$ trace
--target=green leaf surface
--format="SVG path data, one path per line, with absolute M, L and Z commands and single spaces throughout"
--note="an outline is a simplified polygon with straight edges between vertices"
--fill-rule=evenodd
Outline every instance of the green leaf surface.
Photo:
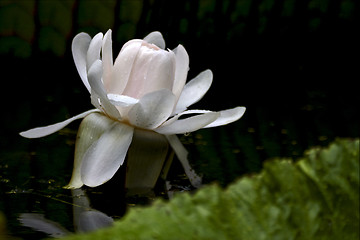
M 276 159 L 266 162 L 261 173 L 241 178 L 224 190 L 216 185 L 207 186 L 193 195 L 186 193 L 177 195 L 168 202 L 161 200 L 156 201 L 151 207 L 135 208 L 130 210 L 126 216 L 112 227 L 88 234 L 68 236 L 65 240 L 86 239 L 233 239 L 287 239 L 359 239 L 359 140 L 338 139 L 327 148 L 318 148 L 307 151 L 302 159 L 295 163 L 290 159 Z

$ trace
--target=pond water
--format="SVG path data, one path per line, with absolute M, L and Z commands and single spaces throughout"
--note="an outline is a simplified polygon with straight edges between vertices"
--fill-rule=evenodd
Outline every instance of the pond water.
M 75 122 L 59 132 L 45 138 L 29 140 L 21 138 L 13 129 L 7 138 L 2 137 L 2 144 L 8 146 L 1 151 L 0 175 L 0 209 L 6 220 L 6 231 L 11 236 L 23 239 L 40 239 L 50 236 L 60 236 L 69 232 L 78 232 L 90 230 L 100 226 L 107 226 L 124 215 L 129 208 L 151 204 L 154 199 L 159 198 L 169 199 L 173 194 L 185 191 L 197 191 L 191 185 L 181 165 L 176 156 L 172 157 L 171 152 L 167 155 L 168 170 L 166 178 L 160 176 L 154 189 L 140 194 L 129 194 L 124 188 L 125 169 L 123 166 L 110 181 L 96 188 L 83 187 L 81 190 L 75 191 L 63 188 L 70 180 L 73 164 L 73 155 L 77 129 L 79 122 Z M 229 125 L 212 129 L 204 129 L 187 135 L 179 136 L 185 147 L 189 152 L 189 161 L 198 174 L 202 176 L 204 184 L 216 183 L 225 186 L 243 175 L 255 173 L 260 171 L 264 160 L 274 157 L 289 157 L 295 160 L 309 147 L 319 145 L 326 145 L 337 136 L 346 135 L 351 137 L 351 133 L 347 132 L 342 128 L 337 128 L 337 123 L 332 121 L 321 121 L 321 118 L 309 118 L 318 115 L 323 116 L 329 114 L 330 109 L 322 101 L 321 106 L 305 104 L 302 108 L 292 112 L 292 114 L 303 114 L 302 119 L 290 121 L 282 115 L 270 114 L 265 107 L 254 106 L 254 109 L 249 108 L 244 117 L 237 122 Z M 352 128 L 356 130 L 355 122 Z M 352 136 L 357 136 L 355 131 Z

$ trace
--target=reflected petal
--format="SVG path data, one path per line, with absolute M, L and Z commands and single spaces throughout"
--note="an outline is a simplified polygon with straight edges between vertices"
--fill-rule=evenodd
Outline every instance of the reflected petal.
M 212 70 L 205 70 L 198 75 L 193 79 L 187 83 L 184 87 L 182 91 L 176 107 L 175 112 L 176 113 L 186 110 L 189 106 L 199 101 L 206 93 L 209 89 L 212 83 L 213 75 L 211 71 Z
M 90 146 L 84 156 L 81 168 L 81 179 L 84 184 L 91 187 L 95 187 L 100 185 L 111 179 L 116 172 L 123 163 L 132 139 L 134 129 L 128 125 L 117 122 L 115 122 L 108 130 L 104 132 L 100 138 Z
M 155 131 L 159 133 L 167 135 L 178 134 L 182 134 L 195 131 L 208 125 L 217 119 L 220 115 L 220 113 L 215 112 L 211 112 L 205 111 L 207 112 L 200 115 L 199 115 L 191 117 L 185 119 L 177 120 L 169 119 L 168 121 L 172 123 L 168 123 L 166 121 L 163 125 L 158 128 L 153 131 Z
M 245 112 L 246 108 L 244 107 L 236 107 L 236 108 L 220 111 L 218 112 L 221 114 L 220 117 L 213 122 L 208 125 L 203 128 L 206 128 L 215 127 L 228 124 L 233 122 L 236 121 L 242 117 Z
M 84 33 L 78 33 L 74 38 L 72 42 L 72 52 L 74 61 L 78 72 L 85 86 L 88 89 L 89 93 L 91 89 L 88 82 L 87 73 L 86 60 L 87 62 L 87 51 L 88 51 L 91 40 L 91 38 L 88 34 Z
M 87 111 L 71 118 L 66 120 L 62 122 L 47 126 L 43 127 L 40 127 L 28 130 L 20 133 L 20 134 L 22 137 L 31 138 L 38 138 L 46 136 L 51 134 L 63 128 L 70 123 L 75 120 L 86 117 L 88 115 L 95 112 L 99 112 L 99 110 L 97 109 L 93 109 L 88 111 Z
M 139 102 L 132 107 L 128 114 L 129 120 L 131 124 L 141 128 L 149 129 L 153 129 L 157 127 L 165 121 L 169 117 L 172 112 L 173 107 L 175 102 L 175 97 L 170 90 L 166 89 L 161 90 L 157 91 L 147 94 L 141 98 Z
M 160 48 L 163 49 L 165 49 L 165 41 L 161 33 L 157 31 L 154 31 L 147 35 L 143 40 L 149 43 L 154 44 Z
M 185 171 L 185 172 L 189 179 L 192 185 L 197 188 L 201 186 L 202 179 L 196 173 L 191 167 L 187 158 L 188 154 L 188 152 L 180 141 L 178 137 L 175 135 L 168 135 L 166 136 L 168 140 L 170 145 L 174 151 L 176 155 L 180 161 Z
M 71 179 L 69 183 L 65 188 L 69 188 L 73 189 L 76 188 L 80 188 L 83 184 L 81 177 L 81 165 L 85 154 L 89 147 L 100 138 L 102 134 L 114 124 L 114 121 L 104 115 L 100 113 L 94 113 L 87 116 L 81 123 L 78 132 L 75 147 L 74 164 L 73 171 Z
M 114 220 L 110 217 L 103 213 L 99 211 L 93 210 L 88 210 L 90 211 L 85 211 L 80 214 L 79 219 L 78 228 L 79 232 L 88 232 L 92 231 L 111 226 L 113 224 Z
M 29 227 L 37 231 L 40 231 L 50 235 L 52 237 L 58 238 L 63 237 L 67 235 L 71 232 L 68 231 L 59 224 L 55 222 L 49 220 L 45 218 L 42 214 L 28 213 L 23 213 L 21 214 L 20 215 L 19 220 L 23 226 Z

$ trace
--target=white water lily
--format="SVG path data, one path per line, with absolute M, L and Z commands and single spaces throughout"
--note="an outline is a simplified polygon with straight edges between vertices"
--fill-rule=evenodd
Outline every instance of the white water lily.
M 189 67 L 189 58 L 185 49 L 181 44 L 172 50 L 165 50 L 165 42 L 160 32 L 152 32 L 142 40 L 137 39 L 126 42 L 113 63 L 111 29 L 104 35 L 100 32 L 92 38 L 87 33 L 80 33 L 73 39 L 72 46 L 73 57 L 80 76 L 91 97 L 91 103 L 97 108 L 85 112 L 62 122 L 48 126 L 33 129 L 20 133 L 21 136 L 29 138 L 37 138 L 46 136 L 59 130 L 74 120 L 85 117 L 84 121 L 88 119 L 91 124 L 84 124 L 85 130 L 79 131 L 78 138 L 89 139 L 76 145 L 75 162 L 73 176 L 68 187 L 73 188 L 80 188 L 83 184 L 94 187 L 100 185 L 112 178 L 112 177 L 123 163 L 132 140 L 135 128 L 155 132 L 165 136 L 184 167 L 186 172 L 194 186 L 200 185 L 200 179 L 189 166 L 187 159 L 187 152 L 175 135 L 192 132 L 202 128 L 214 127 L 227 124 L 237 120 L 245 113 L 245 108 L 241 107 L 215 112 L 207 110 L 186 110 L 189 106 L 199 101 L 209 89 L 212 83 L 213 73 L 207 69 L 186 84 L 186 80 Z M 190 117 L 179 119 L 183 115 L 191 115 Z

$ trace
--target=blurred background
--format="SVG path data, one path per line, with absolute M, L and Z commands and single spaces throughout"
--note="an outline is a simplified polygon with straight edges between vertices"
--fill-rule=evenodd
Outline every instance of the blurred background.
M 88 92 L 82 83 L 74 65 L 71 52 L 71 41 L 78 32 L 86 32 L 93 36 L 97 33 L 113 29 L 114 57 L 126 41 L 135 38 L 142 38 L 152 31 L 161 31 L 165 39 L 167 48 L 173 49 L 179 44 L 184 45 L 190 57 L 189 79 L 208 68 L 214 72 L 214 83 L 206 96 L 192 108 L 219 110 L 240 106 L 248 107 L 244 117 L 237 122 L 220 128 L 203 130 L 181 138 L 190 153 L 189 157 L 196 170 L 204 175 L 204 182 L 215 181 L 225 186 L 240 176 L 260 171 L 263 160 L 275 157 L 290 157 L 297 160 L 307 148 L 320 145 L 326 145 L 337 137 L 359 137 L 359 33 L 359 1 L 353 0 L 181 0 L 17 0 L 0 0 L 0 58 L 2 101 L 0 127 L 0 196 L 0 208 L 10 220 L 16 218 L 16 214 L 31 206 L 39 211 L 55 211 L 52 204 L 47 204 L 34 197 L 25 201 L 10 194 L 31 189 L 51 190 L 65 185 L 70 178 L 76 132 L 80 122 L 73 123 L 63 130 L 46 138 L 32 140 L 22 139 L 17 133 L 30 128 L 58 122 L 92 108 Z

